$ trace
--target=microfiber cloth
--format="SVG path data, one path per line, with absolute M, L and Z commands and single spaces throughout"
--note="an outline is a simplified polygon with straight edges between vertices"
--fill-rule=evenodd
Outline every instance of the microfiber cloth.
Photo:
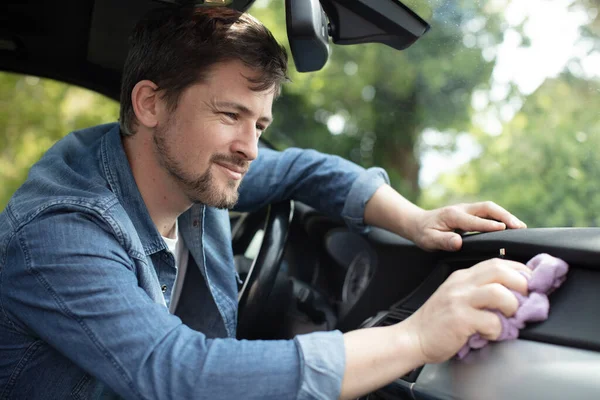
M 519 307 L 515 314 L 509 318 L 505 317 L 501 312 L 494 310 L 500 319 L 502 327 L 501 334 L 495 341 L 502 341 L 518 338 L 519 330 L 524 327 L 526 322 L 537 322 L 547 320 L 549 309 L 548 295 L 562 284 L 566 278 L 568 270 L 568 264 L 562 260 L 546 254 L 539 254 L 530 260 L 526 265 L 532 270 L 532 274 L 528 281 L 529 294 L 525 296 L 517 292 L 511 291 L 518 299 Z M 473 349 L 480 349 L 487 345 L 489 341 L 474 333 L 457 354 L 458 359 L 462 359 Z

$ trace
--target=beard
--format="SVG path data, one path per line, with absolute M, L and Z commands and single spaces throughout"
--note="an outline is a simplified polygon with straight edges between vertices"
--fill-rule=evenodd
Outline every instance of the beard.
M 177 181 L 190 202 L 197 203 L 201 203 L 211 207 L 222 209 L 230 209 L 234 207 L 238 200 L 239 194 L 238 192 L 239 182 L 231 179 L 226 181 L 225 188 L 220 188 L 212 172 L 212 166 L 217 162 L 224 162 L 236 165 L 248 169 L 249 162 L 236 157 L 223 154 L 213 154 L 210 159 L 208 168 L 203 174 L 196 176 L 191 173 L 186 171 L 182 164 L 178 159 L 169 142 L 171 124 L 169 120 L 165 126 L 156 126 L 153 138 L 154 148 L 160 165 Z

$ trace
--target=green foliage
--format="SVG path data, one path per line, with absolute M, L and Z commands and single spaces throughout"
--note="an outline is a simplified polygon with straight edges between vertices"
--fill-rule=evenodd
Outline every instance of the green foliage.
M 600 121 L 598 117 L 600 84 L 564 74 L 558 78 L 546 81 L 536 92 L 529 96 L 518 114 L 504 126 L 502 135 L 494 137 L 484 134 L 479 136 L 479 142 L 483 150 L 482 154 L 455 173 L 442 176 L 438 182 L 438 186 L 426 193 L 424 201 L 433 206 L 441 204 L 482 199 L 494 200 L 517 215 L 531 227 L 582 226 L 600 226 L 600 158 L 597 153 L 600 148 Z M 441 189 L 441 195 L 433 195 Z
M 415 145 L 424 128 L 459 131 L 468 128 L 470 121 L 470 96 L 473 90 L 488 82 L 493 68 L 493 62 L 483 60 L 482 49 L 476 46 L 467 47 L 461 39 L 465 26 L 482 19 L 486 23 L 478 24 L 477 33 L 486 36 L 490 45 L 501 41 L 499 16 L 478 2 L 435 0 L 425 6 L 420 2 L 414 2 L 417 10 L 431 22 L 432 29 L 412 47 L 401 52 L 380 44 L 372 44 L 357 46 L 332 46 L 331 60 L 322 71 L 303 75 L 292 70 L 293 83 L 284 87 L 284 97 L 276 103 L 274 113 L 276 120 L 266 137 L 281 147 L 291 146 L 311 147 L 350 159 L 366 167 L 377 165 L 385 167 L 390 173 L 393 185 L 411 199 L 416 199 L 419 193 L 418 178 L 420 165 L 415 153 Z M 250 9 L 250 12 L 266 24 L 281 42 L 287 44 L 284 27 L 281 23 L 284 11 L 282 1 L 262 1 L 270 7 Z M 344 122 L 339 132 L 330 133 L 327 124 L 332 116 Z
M 25 179 L 29 169 L 51 145 L 71 131 L 105 122 L 117 120 L 118 116 L 118 104 L 98 94 L 51 80 L 5 73 L 0 73 L 0 183 L 0 211 L 4 208 L 13 192 L 20 186 Z

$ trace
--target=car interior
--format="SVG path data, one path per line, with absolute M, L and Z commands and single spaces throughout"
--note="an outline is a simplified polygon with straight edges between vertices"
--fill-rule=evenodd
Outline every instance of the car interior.
M 365 397 L 370 399 L 597 399 L 600 395 L 600 314 L 596 310 L 600 301 L 600 228 L 539 228 L 482 233 L 464 233 L 462 250 L 455 252 L 425 252 L 409 241 L 382 229 L 373 228 L 365 235 L 352 232 L 343 223 L 297 201 L 289 201 L 249 214 L 231 212 L 232 238 L 237 270 L 241 278 L 239 301 L 239 339 L 280 339 L 314 331 L 338 329 L 344 332 L 364 327 L 385 326 L 400 322 L 417 310 L 452 272 L 494 257 L 526 262 L 538 253 L 547 253 L 565 260 L 570 267 L 567 281 L 550 296 L 551 308 L 547 321 L 527 325 L 517 340 L 493 344 L 471 354 L 464 360 L 455 359 L 418 368 L 387 386 Z M 183 1 L 119 0 L 66 0 L 59 2 L 28 1 L 3 3 L 0 7 L 0 70 L 46 77 L 87 88 L 119 101 L 120 72 L 127 50 L 127 36 L 138 18 L 152 7 Z M 418 46 L 418 39 L 435 28 L 399 0 L 286 0 L 286 15 L 280 15 L 281 24 L 285 24 L 294 62 L 300 72 L 319 71 L 327 62 L 332 46 L 378 42 L 400 51 L 410 46 Z M 203 0 L 204 6 L 223 5 L 250 12 L 254 0 Z M 273 147 L 263 139 L 261 146 Z

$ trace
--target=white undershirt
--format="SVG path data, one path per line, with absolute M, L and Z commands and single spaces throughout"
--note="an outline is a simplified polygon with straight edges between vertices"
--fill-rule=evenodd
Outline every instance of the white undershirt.
M 180 296 L 187 267 L 189 255 L 188 249 L 183 240 L 180 240 L 180 233 L 176 222 L 175 231 L 176 236 L 174 239 L 165 237 L 162 237 L 166 244 L 168 249 L 173 255 L 175 259 L 176 275 L 174 286 L 171 292 L 169 311 L 174 314 Z

